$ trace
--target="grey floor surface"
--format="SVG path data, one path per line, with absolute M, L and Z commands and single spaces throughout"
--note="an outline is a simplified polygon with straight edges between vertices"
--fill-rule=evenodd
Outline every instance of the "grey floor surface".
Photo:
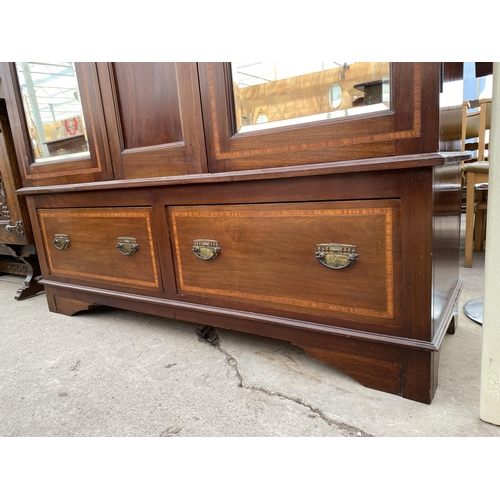
M 464 269 L 462 252 L 460 272 L 465 284 L 460 300 L 458 332 L 445 337 L 440 359 L 438 390 L 431 406 L 365 388 L 341 372 L 308 357 L 304 352 L 288 343 L 220 329 L 218 346 L 199 340 L 197 325 L 110 308 L 99 308 L 71 317 L 49 313 L 44 293 L 21 302 L 13 299 L 24 278 L 13 275 L 0 275 L 0 499 L 17 500 L 40 498 L 87 500 L 214 497 L 220 499 L 300 499 L 312 496 L 361 499 L 379 491 L 386 497 L 416 499 L 441 497 L 478 498 L 497 491 L 496 437 L 500 436 L 500 427 L 479 419 L 481 326 L 463 315 L 463 303 L 484 294 L 484 253 L 475 255 L 473 269 Z M 331 441 L 328 437 L 366 437 L 384 438 Z M 166 440 L 161 437 L 194 438 Z
M 442 349 L 439 371 L 439 387 L 431 405 L 425 405 L 364 387 L 341 372 L 308 357 L 302 350 L 288 343 L 220 329 L 220 346 L 199 340 L 196 325 L 137 313 L 102 307 L 70 317 L 49 313 L 44 293 L 23 301 L 14 301 L 14 295 L 23 282 L 22 276 L 0 275 L 0 436 L 7 437 L 277 437 L 359 437 L 366 436 L 389 437 L 500 437 L 500 427 L 480 420 L 479 407 L 481 341 L 482 328 L 464 315 L 462 307 L 467 300 L 483 295 L 484 255 L 476 253 L 473 269 L 465 269 L 461 263 L 460 272 L 465 284 L 460 300 L 459 326 L 455 335 L 446 335 Z

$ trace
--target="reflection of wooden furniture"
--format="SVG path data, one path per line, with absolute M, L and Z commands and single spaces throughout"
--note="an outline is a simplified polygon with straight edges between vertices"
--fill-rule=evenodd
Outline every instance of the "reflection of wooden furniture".
M 11 119 L 16 125 L 16 148 L 25 187 L 19 191 L 27 200 L 34 225 L 50 311 L 71 315 L 99 304 L 237 330 L 289 341 L 303 348 L 311 356 L 346 372 L 364 385 L 429 404 L 436 390 L 438 359 L 444 335 L 456 327 L 457 303 L 462 284 L 458 277 L 460 206 L 460 163 L 465 156 L 459 152 L 440 153 L 438 98 L 441 72 L 439 63 L 400 63 L 392 64 L 393 110 L 372 115 L 246 134 L 236 134 L 228 63 L 77 63 L 83 109 L 89 133 L 90 157 L 67 162 L 50 161 L 33 164 L 12 64 L 0 64 Z
M 466 196 L 465 258 L 464 267 L 473 267 L 473 251 L 478 252 L 484 250 L 484 244 L 486 225 L 487 197 L 489 162 L 485 161 L 488 157 L 488 147 L 487 134 L 491 126 L 491 99 L 482 99 L 475 101 L 467 101 L 463 103 L 462 112 L 462 150 L 473 153 L 472 161 L 464 163 L 463 169 L 465 182 Z M 467 113 L 472 108 L 473 112 Z
M 472 161 L 485 161 L 488 156 L 488 146 L 487 135 L 491 127 L 492 98 L 487 98 L 471 101 L 465 101 L 462 106 L 462 150 L 471 152 L 472 156 Z M 474 111 L 469 112 L 470 108 Z
M 17 197 L 15 190 L 21 187 L 21 180 L 19 176 L 10 127 L 4 100 L 0 97 L 0 273 L 14 274 L 26 276 L 24 287 L 18 290 L 15 298 L 21 300 L 41 291 L 43 287 L 37 281 L 41 274 L 37 257 L 27 210 L 25 200 Z
M 84 134 L 80 134 L 74 136 L 55 140 L 46 142 L 46 144 L 50 155 L 60 155 L 67 154 L 80 153 L 88 151 L 88 146 Z
M 350 65 L 348 69 L 335 68 L 274 81 L 258 85 L 240 88 L 236 85 L 234 86 L 236 106 L 240 111 L 236 117 L 237 121 L 242 114 L 244 118 L 244 125 L 255 124 L 259 114 L 265 114 L 270 122 L 324 114 L 334 111 L 349 109 L 353 106 L 353 100 L 364 95 L 363 91 L 366 85 L 368 93 L 372 96 L 378 93 L 380 98 L 377 102 L 382 103 L 382 78 L 387 77 L 389 71 L 388 63 L 372 62 L 358 62 Z M 329 93 L 333 83 L 337 83 L 342 91 L 340 104 L 333 108 L 329 99 Z M 379 83 L 374 82 L 373 88 L 367 83 L 358 88 L 359 82 L 364 82 L 368 78 L 377 79 Z M 369 99 L 363 104 L 375 104 L 375 99 Z
M 374 81 L 365 82 L 354 85 L 354 89 L 360 90 L 364 95 L 364 105 L 371 105 L 381 103 L 383 100 L 383 80 L 372 80 Z
M 473 263 L 473 252 L 479 252 L 483 250 L 485 235 L 487 200 L 487 189 L 489 166 L 489 162 L 478 162 L 464 165 L 466 182 L 466 216 L 465 239 L 465 252 L 464 267 L 472 267 Z

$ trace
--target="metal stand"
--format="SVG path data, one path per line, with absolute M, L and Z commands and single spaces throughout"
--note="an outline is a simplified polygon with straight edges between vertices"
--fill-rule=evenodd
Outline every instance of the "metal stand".
M 463 310 L 467 317 L 479 324 L 483 325 L 483 297 L 477 297 L 479 298 L 472 299 L 468 301 L 464 304 Z

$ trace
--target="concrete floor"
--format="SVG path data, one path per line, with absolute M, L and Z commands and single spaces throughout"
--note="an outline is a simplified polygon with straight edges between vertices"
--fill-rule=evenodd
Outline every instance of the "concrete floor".
M 455 335 L 446 335 L 440 360 L 438 391 L 430 406 L 366 388 L 339 371 L 310 358 L 301 350 L 288 343 L 220 329 L 220 346 L 199 341 L 195 325 L 162 318 L 104 307 L 69 317 L 49 312 L 44 293 L 20 302 L 13 299 L 23 281 L 22 276 L 0 275 L 1 332 L 0 355 L 0 436 L 66 436 L 139 436 L 143 437 L 278 436 L 297 437 L 358 436 L 399 437 L 475 436 L 500 437 L 500 427 L 479 419 L 480 362 L 482 327 L 463 315 L 463 303 L 483 294 L 484 254 L 475 254 L 473 269 L 463 268 L 463 251 L 460 272 L 466 283 L 460 299 L 459 327 Z

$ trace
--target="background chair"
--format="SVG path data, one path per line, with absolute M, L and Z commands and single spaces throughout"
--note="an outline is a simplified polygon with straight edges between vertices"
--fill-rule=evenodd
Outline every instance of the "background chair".
M 465 258 L 464 267 L 473 267 L 473 252 L 483 251 L 484 245 L 486 222 L 488 177 L 489 171 L 488 153 L 489 133 L 491 125 L 491 98 L 472 101 L 464 101 L 462 109 L 462 150 L 472 153 L 472 158 L 463 164 L 464 188 L 466 192 Z

